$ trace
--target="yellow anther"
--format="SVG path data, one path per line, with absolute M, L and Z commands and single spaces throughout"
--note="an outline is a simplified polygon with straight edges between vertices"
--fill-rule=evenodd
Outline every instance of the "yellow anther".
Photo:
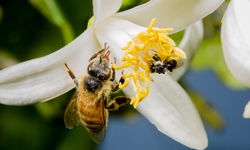
M 149 84 L 146 84 L 146 91 L 143 89 L 141 89 L 141 92 L 136 95 L 136 98 L 133 97 L 130 103 L 132 106 L 133 104 L 134 109 L 135 108 L 137 107 L 139 102 L 143 100 L 149 93 L 150 88 L 149 90 L 150 87 Z
M 148 84 L 146 84 L 146 90 L 143 96 L 144 98 L 148 96 L 150 89 L 150 85 Z
M 152 82 L 154 82 L 153 78 L 149 75 L 149 71 L 145 72 L 146 77 Z
M 129 78 L 133 76 L 133 74 L 131 72 L 127 74 L 123 73 L 122 76 L 124 79 Z
M 131 47 L 132 43 L 132 41 L 129 41 L 127 45 L 128 46 L 123 47 L 122 50 L 126 50 Z
M 175 47 L 175 44 L 173 40 L 171 38 L 163 36 L 160 36 L 159 38 L 160 40 L 159 41 L 164 44 L 167 44 L 172 46 L 173 44 Z
M 136 108 L 137 108 L 139 101 L 137 98 L 133 104 L 133 107 Z
M 140 80 L 143 82 L 148 82 L 148 79 L 145 77 L 144 72 L 139 72 Z
M 124 68 L 125 66 L 126 65 L 117 66 L 116 64 L 112 64 L 112 66 L 115 70 L 119 70 Z
M 173 28 L 165 28 L 161 29 L 155 29 L 157 32 L 167 34 L 165 33 L 169 33 L 173 31 Z
M 138 77 L 138 73 L 135 73 L 133 76 L 133 80 L 136 86 L 136 90 L 139 90 L 140 84 L 139 86 Z
M 143 56 L 142 59 L 145 63 L 148 63 L 149 57 L 147 56 Z
M 130 78 L 135 87 L 135 97 L 133 97 L 130 103 L 132 105 L 136 108 L 139 102 L 143 100 L 149 94 L 150 88 L 149 81 L 154 81 L 152 77 L 150 76 L 152 68 L 149 68 L 157 61 L 152 57 L 156 55 L 161 59 L 158 61 L 163 61 L 167 59 L 176 60 L 182 58 L 186 58 L 186 54 L 182 50 L 177 47 L 176 46 L 175 42 L 167 35 L 174 30 L 171 28 L 167 28 L 161 29 L 157 28 L 153 28 L 156 19 L 154 18 L 149 25 L 147 29 L 143 32 L 139 33 L 128 42 L 127 46 L 126 46 L 121 49 L 126 50 L 122 56 L 122 62 L 121 66 L 113 65 L 113 68 L 118 70 L 124 68 L 128 68 L 133 71 L 128 74 L 122 74 L 123 78 L 126 79 L 124 83 L 118 86 L 122 88 L 126 87 L 129 83 L 128 79 Z M 153 63 L 149 63 L 150 60 Z
M 186 55 L 184 51 L 183 51 L 177 47 L 175 47 L 174 52 L 174 54 L 178 57 L 186 59 Z
M 151 22 L 148 27 L 147 32 L 150 32 L 152 29 L 156 20 L 156 18 L 153 18 Z
M 133 97 L 132 97 L 130 102 L 131 106 L 135 101 L 136 99 Z
M 146 71 L 146 72 L 149 71 L 148 66 L 147 64 L 143 65 L 144 64 L 140 64 L 140 67 Z M 147 61 L 146 63 L 148 63 Z
M 131 83 L 127 80 L 125 80 L 125 82 L 123 84 L 119 83 L 119 89 L 123 89 L 125 87 L 129 85 L 127 84 Z
M 136 97 L 135 98 L 133 97 L 130 103 L 132 106 L 133 104 L 134 109 L 135 108 L 137 107 L 140 100 L 139 101 L 140 94 L 136 94 Z
M 133 65 L 135 65 L 135 66 L 133 70 L 134 70 L 134 72 L 138 71 L 139 67 L 139 64 L 137 63 Z

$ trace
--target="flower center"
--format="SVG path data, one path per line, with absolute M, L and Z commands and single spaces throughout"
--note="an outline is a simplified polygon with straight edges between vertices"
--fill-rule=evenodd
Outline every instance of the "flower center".
M 163 74 L 167 71 L 172 71 L 177 65 L 177 61 L 181 58 L 186 58 L 185 52 L 178 48 L 175 43 L 171 38 L 167 36 L 173 29 L 169 28 L 162 29 L 154 28 L 153 27 L 156 19 L 154 18 L 149 25 L 146 31 L 138 33 L 130 42 L 129 40 L 128 45 L 121 49 L 125 51 L 122 57 L 122 63 L 120 67 L 113 63 L 113 68 L 117 70 L 123 69 L 127 68 L 130 69 L 129 73 L 125 73 L 123 72 L 122 76 L 125 80 L 125 83 L 118 85 L 121 89 L 125 87 L 130 83 L 129 80 L 132 80 L 135 87 L 135 93 L 136 93 L 135 97 L 132 97 L 130 104 L 136 108 L 139 102 L 143 100 L 148 94 L 150 89 L 149 81 L 154 81 L 150 74 L 153 73 L 163 73 Z

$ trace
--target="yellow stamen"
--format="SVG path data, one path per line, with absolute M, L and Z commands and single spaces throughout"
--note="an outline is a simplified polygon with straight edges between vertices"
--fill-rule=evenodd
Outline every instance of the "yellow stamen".
M 153 18 L 150 23 L 148 27 L 147 32 L 151 32 L 152 29 L 156 20 L 156 18 Z
M 131 73 L 127 74 L 123 73 L 122 76 L 124 79 L 132 77 L 134 75 Z
M 119 89 L 123 89 L 125 87 L 129 85 L 127 84 L 131 83 L 127 80 L 125 80 L 125 82 L 123 84 L 119 83 Z
M 186 56 L 185 52 L 180 49 L 177 47 L 173 50 L 175 51 L 175 55 L 181 58 L 186 58 Z
M 127 46 L 122 48 L 122 50 L 127 50 L 125 49 L 131 48 L 129 47 L 133 44 L 132 41 L 129 41 Z
M 122 62 L 121 66 L 117 66 L 113 63 L 113 68 L 117 70 L 128 68 L 133 71 L 128 74 L 124 74 L 122 75 L 125 80 L 124 84 L 119 85 L 119 88 L 124 88 L 131 82 L 127 81 L 130 79 L 135 86 L 135 97 L 132 98 L 130 104 L 134 106 L 135 109 L 138 106 L 139 102 L 143 100 L 149 93 L 150 89 L 149 81 L 154 81 L 150 74 L 155 72 L 151 72 L 149 64 L 149 61 L 154 63 L 153 55 L 154 56 L 156 55 L 163 61 L 167 59 L 170 60 L 178 60 L 181 58 L 186 58 L 185 52 L 178 48 L 175 43 L 171 38 L 167 36 L 174 28 L 165 28 L 163 29 L 153 28 L 156 18 L 153 18 L 146 31 L 138 33 L 126 46 L 121 49 L 125 51 L 122 57 Z M 142 83 L 144 86 L 143 88 Z
M 148 82 L 148 80 L 145 76 L 143 72 L 139 72 L 140 80 L 143 82 Z

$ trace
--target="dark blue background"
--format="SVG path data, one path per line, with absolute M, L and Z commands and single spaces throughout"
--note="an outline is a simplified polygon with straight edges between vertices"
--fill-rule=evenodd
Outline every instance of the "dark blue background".
M 206 129 L 209 141 L 209 145 L 206 150 L 249 150 L 250 148 L 250 119 L 244 119 L 242 116 L 243 111 L 246 104 L 250 98 L 250 90 L 243 90 L 237 91 L 227 88 L 217 77 L 212 71 L 206 70 L 204 71 L 195 72 L 193 71 L 188 71 L 184 77 L 184 81 L 186 85 L 195 90 L 204 96 L 209 102 L 212 106 L 218 110 L 223 117 L 225 125 L 223 129 L 219 131 L 216 131 L 212 129 L 205 124 Z M 110 117 L 109 124 L 105 141 L 99 147 L 100 150 L 147 150 L 153 150 L 171 149 L 184 150 L 188 148 L 176 142 L 167 136 L 159 132 L 147 119 L 140 115 L 132 121 L 128 121 L 124 119 L 116 117 Z

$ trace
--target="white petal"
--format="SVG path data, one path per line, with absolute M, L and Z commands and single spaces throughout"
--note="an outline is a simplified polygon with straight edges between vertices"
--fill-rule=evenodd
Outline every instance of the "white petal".
M 153 0 L 143 5 L 139 6 L 127 11 L 119 13 L 115 16 L 125 19 L 142 26 L 146 26 L 150 23 L 152 18 L 157 18 L 157 20 L 155 24 L 156 27 L 164 28 L 169 27 L 174 28 L 175 32 L 179 31 L 185 28 L 195 22 L 203 18 L 214 11 L 215 10 L 225 1 L 223 0 L 174 0 L 176 1 L 170 0 Z
M 240 81 L 243 84 L 249 87 L 250 87 L 250 41 L 249 43 L 250 37 L 250 22 L 248 18 L 249 18 L 250 10 L 250 1 L 248 0 L 232 0 L 229 4 L 223 20 L 221 35 L 223 51 L 226 63 L 229 69 L 236 79 Z
M 151 88 L 150 93 L 146 99 L 139 103 L 137 110 L 143 115 L 152 123 L 158 128 L 158 130 L 174 139 L 179 142 L 191 148 L 198 149 L 203 149 L 207 147 L 208 142 L 206 134 L 202 122 L 196 109 L 189 97 L 179 84 L 173 79 L 168 75 L 160 75 L 154 74 L 153 77 L 155 81 L 151 84 Z
M 244 118 L 250 118 L 250 100 L 245 107 L 243 115 Z
M 96 27 L 96 34 L 97 38 L 100 43 L 106 42 L 109 44 L 113 43 L 112 44 L 111 49 L 113 54 L 115 54 L 118 59 L 117 58 L 118 65 L 123 52 L 120 48 L 126 46 L 129 41 L 138 33 L 147 29 L 126 20 L 115 18 L 110 17 L 101 23 Z M 198 48 L 201 41 L 203 37 L 203 28 L 202 21 L 198 21 L 186 29 L 185 33 L 181 42 L 179 46 L 182 49 L 186 52 L 187 58 L 184 62 L 184 66 L 181 67 L 175 70 L 171 74 L 174 78 L 174 79 L 178 80 L 183 74 L 186 70 L 192 57 Z
M 93 0 L 94 14 L 94 27 L 101 21 L 104 19 L 105 19 L 115 14 L 119 9 L 122 3 L 122 0 Z
M 207 138 L 202 123 L 196 110 L 190 99 L 182 88 L 172 79 L 167 75 L 155 75 L 155 81 L 151 85 L 151 90 L 149 96 L 139 104 L 138 110 L 150 120 L 154 124 L 155 124 L 160 131 L 168 135 L 181 143 L 190 147 L 202 149 L 207 146 Z M 114 18 L 107 19 L 97 26 L 96 30 L 96 34 L 98 41 L 102 43 L 107 42 L 110 46 L 113 55 L 116 57 L 117 63 L 120 63 L 123 52 L 121 48 L 127 45 L 127 43 L 135 34 L 146 29 L 125 20 Z M 133 86 L 132 88 L 131 84 L 123 90 L 129 98 L 130 97 L 134 96 L 134 92 L 132 92 Z M 122 75 L 119 70 L 117 72 L 118 77 Z M 165 90 L 159 93 L 163 89 Z
M 69 67 L 70 67 L 77 77 L 85 71 L 88 61 L 89 57 L 96 51 L 100 48 L 97 42 L 94 37 L 93 28 L 86 29 L 86 31 L 73 41 L 58 51 L 44 57 L 24 62 L 5 69 L 0 72 L 0 103 L 4 104 L 13 105 L 23 105 L 30 104 L 51 99 L 60 95 L 66 92 L 74 87 L 73 82 L 69 76 L 64 66 L 64 62 L 67 62 Z
M 111 53 L 111 58 L 114 57 L 116 58 L 116 64 L 120 66 L 122 62 L 121 62 L 124 51 L 121 49 L 126 46 L 131 39 L 137 34 L 142 31 L 146 31 L 146 28 L 137 25 L 130 22 L 129 21 L 118 18 L 110 17 L 104 21 L 99 24 L 98 25 L 95 30 L 96 32 L 96 36 L 100 44 L 101 43 L 107 42 L 110 47 Z M 127 96 L 131 97 L 135 95 L 132 94 L 136 94 L 131 90 L 135 88 L 131 84 L 126 88 L 122 90 L 126 93 L 127 93 L 131 94 Z M 121 71 L 116 71 L 116 79 L 119 80 L 121 76 Z
M 116 57 L 116 61 L 118 65 L 121 65 L 121 58 L 124 52 L 121 47 L 125 47 L 132 38 L 137 34 L 142 31 L 144 31 L 147 29 L 143 27 L 142 27 L 125 20 L 117 18 L 110 17 L 104 21 L 98 24 L 98 25 L 95 30 L 96 36 L 99 43 L 102 43 L 107 42 L 110 47 L 111 53 L 111 59 L 114 55 Z
M 175 80 L 179 80 L 180 78 L 185 72 L 189 66 L 190 62 L 192 59 L 195 53 L 198 49 L 201 42 L 203 38 L 203 24 L 201 20 L 200 20 L 190 26 L 186 29 L 183 37 L 178 47 L 185 51 L 187 57 L 188 58 L 184 60 L 184 65 L 179 68 L 175 70 L 171 73 L 170 74 Z
M 126 20 L 120 19 L 121 18 L 110 17 L 104 21 L 98 24 L 98 25 L 95 30 L 96 32 L 96 36 L 99 42 L 103 42 L 108 41 L 110 40 L 112 43 L 120 45 L 122 47 L 126 46 L 129 41 L 137 34 L 142 31 L 146 31 L 146 28 L 135 24 Z M 111 42 L 107 42 L 109 43 Z

